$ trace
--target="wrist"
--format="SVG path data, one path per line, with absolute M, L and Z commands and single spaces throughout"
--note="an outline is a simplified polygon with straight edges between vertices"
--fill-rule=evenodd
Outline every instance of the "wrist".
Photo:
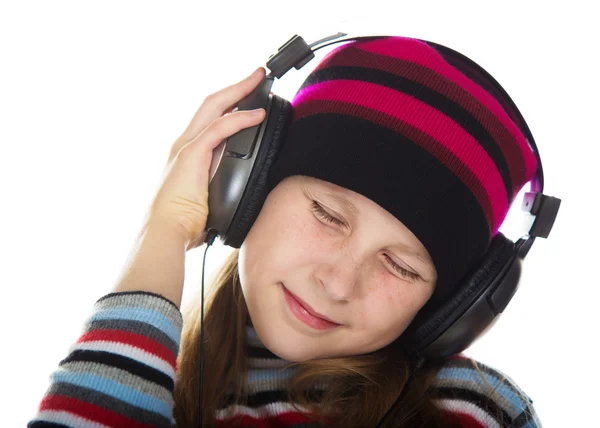
M 153 217 L 148 217 L 145 221 L 139 236 L 149 235 L 173 244 L 182 246 L 187 247 L 190 242 L 187 232 L 185 231 L 178 225 L 161 218 Z
M 113 292 L 130 291 L 146 291 L 160 294 L 175 303 L 178 307 L 181 303 L 184 279 L 187 240 L 176 227 L 166 222 L 152 218 L 145 222 L 131 250 L 125 265 L 122 270 Z

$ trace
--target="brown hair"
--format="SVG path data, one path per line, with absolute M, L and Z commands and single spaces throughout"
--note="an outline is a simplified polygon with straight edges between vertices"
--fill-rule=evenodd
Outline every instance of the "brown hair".
M 403 390 L 409 376 L 410 364 L 399 348 L 394 343 L 369 354 L 342 358 L 320 359 L 290 364 L 298 369 L 288 384 L 288 396 L 291 402 L 299 404 L 310 410 L 313 418 L 329 427 L 375 427 Z M 205 305 L 203 403 L 202 427 L 215 427 L 214 417 L 216 410 L 222 407 L 227 387 L 231 385 L 238 404 L 243 405 L 248 389 L 246 378 L 247 362 L 245 354 L 245 328 L 249 315 L 238 279 L 238 249 L 234 249 L 217 274 L 207 296 Z M 199 359 L 201 312 L 201 301 L 199 293 L 183 310 L 184 324 L 180 350 L 177 361 L 177 376 L 174 393 L 175 404 L 174 415 L 178 427 L 185 428 L 199 427 L 199 380 L 200 366 Z M 453 426 L 436 405 L 428 389 L 442 364 L 429 362 L 414 377 L 402 400 L 402 406 L 395 406 L 383 427 L 443 427 Z M 310 401 L 310 390 L 325 380 L 329 385 L 317 402 Z

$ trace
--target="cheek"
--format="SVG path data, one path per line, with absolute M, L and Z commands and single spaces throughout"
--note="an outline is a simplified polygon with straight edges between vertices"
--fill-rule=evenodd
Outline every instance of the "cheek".
M 406 283 L 391 277 L 385 272 L 378 274 L 378 281 L 373 281 L 369 287 L 368 293 L 365 301 L 364 310 L 359 312 L 358 319 L 359 324 L 368 330 L 390 331 L 405 327 L 414 317 L 423 304 L 425 297 L 418 291 L 419 284 L 414 284 Z
M 272 203 L 264 206 L 243 242 L 239 252 L 239 264 L 240 278 L 243 285 L 245 280 L 252 282 L 269 280 L 280 281 L 283 274 L 299 264 L 304 263 L 306 255 L 310 254 L 314 248 L 309 247 L 317 241 L 314 236 L 314 231 L 303 212 L 298 212 L 291 204 L 279 203 Z
M 279 236 L 273 236 L 273 241 L 279 248 L 277 254 L 280 255 L 280 259 L 283 264 L 312 263 L 321 260 L 324 254 L 330 254 L 331 251 L 338 251 L 331 245 L 334 245 L 336 237 L 339 237 L 334 230 L 319 222 L 310 211 L 302 206 L 296 210 L 290 212 L 286 218 L 284 223 L 279 225 Z

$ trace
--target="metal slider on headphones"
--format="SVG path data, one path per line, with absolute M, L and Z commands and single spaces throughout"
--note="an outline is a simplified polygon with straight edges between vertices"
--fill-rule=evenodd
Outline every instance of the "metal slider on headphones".
M 328 36 L 309 45 L 305 41 L 301 36 L 295 35 L 279 48 L 277 53 L 270 56 L 267 62 L 267 66 L 271 72 L 268 77 L 280 78 L 293 67 L 298 70 L 308 63 L 315 56 L 313 51 L 319 48 L 317 46 L 325 42 L 345 36 L 346 33 L 339 32 L 333 35 Z
M 301 36 L 295 35 L 278 49 L 277 53 L 270 56 L 266 65 L 271 70 L 270 77 L 280 78 L 293 67 L 294 67 L 298 70 L 311 60 L 315 56 L 311 49 Z

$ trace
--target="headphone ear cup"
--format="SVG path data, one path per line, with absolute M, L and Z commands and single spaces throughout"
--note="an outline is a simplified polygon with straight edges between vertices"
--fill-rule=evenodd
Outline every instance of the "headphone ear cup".
M 494 323 L 497 317 L 504 309 L 516 291 L 520 278 L 522 266 L 522 259 L 518 257 L 515 243 L 499 232 L 492 240 L 486 253 L 480 262 L 466 275 L 447 301 L 435 308 L 429 308 L 425 305 L 402 336 L 405 349 L 411 354 L 416 354 L 427 360 L 441 359 L 461 352 L 465 349 Z
M 224 240 L 224 244 L 234 248 L 240 247 L 259 214 L 268 194 L 267 187 L 267 176 L 279 153 L 280 148 L 284 142 L 287 128 L 292 118 L 292 108 L 290 102 L 272 93 L 272 105 L 266 121 L 264 133 L 258 149 L 256 162 L 249 177 L 243 194 L 228 233 Z

